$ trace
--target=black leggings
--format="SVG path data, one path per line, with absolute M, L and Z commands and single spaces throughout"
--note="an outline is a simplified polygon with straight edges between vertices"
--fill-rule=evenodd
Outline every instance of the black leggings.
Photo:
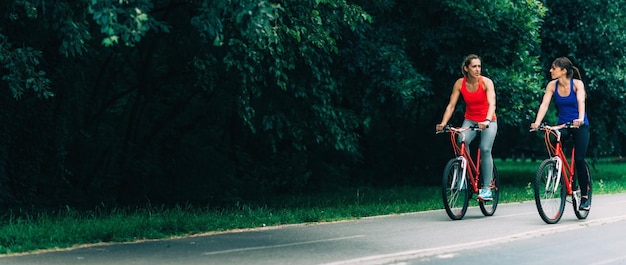
M 588 192 L 591 188 L 589 185 L 590 174 L 588 166 L 585 160 L 586 155 L 588 147 L 590 135 L 590 130 L 588 125 L 583 125 L 576 129 L 573 128 L 562 131 L 562 139 L 564 144 L 568 138 L 573 138 L 573 146 L 575 149 L 574 161 L 575 160 L 576 173 L 582 196 L 587 196 Z M 566 154 L 571 154 L 570 152 L 572 144 L 569 142 Z

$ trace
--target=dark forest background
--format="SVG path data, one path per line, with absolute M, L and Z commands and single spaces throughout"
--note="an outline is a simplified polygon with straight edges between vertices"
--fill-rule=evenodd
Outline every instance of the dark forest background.
M 191 203 L 218 205 L 283 195 L 329 191 L 356 186 L 437 185 L 444 162 L 452 156 L 447 137 L 434 133 L 465 55 L 475 53 L 483 58 L 483 74 L 495 80 L 499 129 L 493 155 L 504 159 L 545 154 L 540 136 L 527 132 L 547 81 L 549 65 L 557 57 L 568 56 L 582 71 L 588 94 L 587 107 L 593 134 L 589 156 L 595 158 L 623 155 L 626 148 L 625 106 L 626 80 L 626 1 L 590 0 L 460 0 L 288 0 L 284 1 L 220 0 L 9 0 L 0 2 L 0 76 L 0 208 L 45 208 L 62 206 L 129 205 L 140 203 Z M 460 105 L 452 122 L 459 124 L 464 107 Z

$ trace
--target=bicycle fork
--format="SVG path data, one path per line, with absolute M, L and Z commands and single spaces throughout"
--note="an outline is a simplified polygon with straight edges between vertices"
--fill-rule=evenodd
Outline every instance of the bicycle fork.
M 462 189 L 464 186 L 467 170 L 465 170 L 467 166 L 467 161 L 465 157 L 461 156 L 460 156 L 456 159 L 461 161 L 461 167 L 458 169 L 455 168 L 455 171 L 457 170 L 461 170 L 461 177 L 460 182 L 457 182 L 457 177 L 459 174 L 457 173 L 459 172 L 454 172 L 454 177 L 450 188 L 454 190 L 455 186 L 459 189 Z
M 552 193 L 556 193 L 557 188 L 558 189 L 561 178 L 562 170 L 562 161 L 559 156 L 555 156 L 551 158 L 554 160 L 556 165 L 556 175 L 554 176 L 551 175 L 547 176 L 545 191 L 551 191 Z M 549 174 L 550 174 L 554 171 L 550 171 Z M 552 186 L 550 185 L 555 184 Z

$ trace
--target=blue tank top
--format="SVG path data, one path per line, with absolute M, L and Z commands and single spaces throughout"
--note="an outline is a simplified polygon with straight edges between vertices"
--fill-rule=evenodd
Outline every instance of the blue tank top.
M 558 80 L 556 80 L 555 85 L 554 99 L 557 107 L 558 113 L 558 124 L 563 124 L 568 122 L 572 122 L 573 120 L 578 119 L 578 104 L 576 94 L 574 90 L 574 81 L 575 80 L 571 79 L 570 84 L 570 88 L 569 95 L 564 97 L 560 96 L 558 92 Z M 584 124 L 588 125 L 587 113 L 585 111 L 584 120 Z

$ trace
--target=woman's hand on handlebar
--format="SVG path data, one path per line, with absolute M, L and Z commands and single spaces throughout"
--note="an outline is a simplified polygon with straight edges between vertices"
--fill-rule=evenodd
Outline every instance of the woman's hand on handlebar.
M 584 119 L 576 119 L 572 121 L 572 125 L 575 127 L 579 127 L 584 124 Z
M 488 127 L 490 123 L 491 122 L 487 120 L 482 122 L 477 123 L 479 129 L 483 130 L 487 128 L 488 128 Z
M 537 130 L 539 127 L 540 123 L 531 123 L 530 126 L 531 130 Z
M 436 132 L 438 132 L 442 131 L 445 127 L 446 124 L 442 123 L 438 124 L 436 126 Z

